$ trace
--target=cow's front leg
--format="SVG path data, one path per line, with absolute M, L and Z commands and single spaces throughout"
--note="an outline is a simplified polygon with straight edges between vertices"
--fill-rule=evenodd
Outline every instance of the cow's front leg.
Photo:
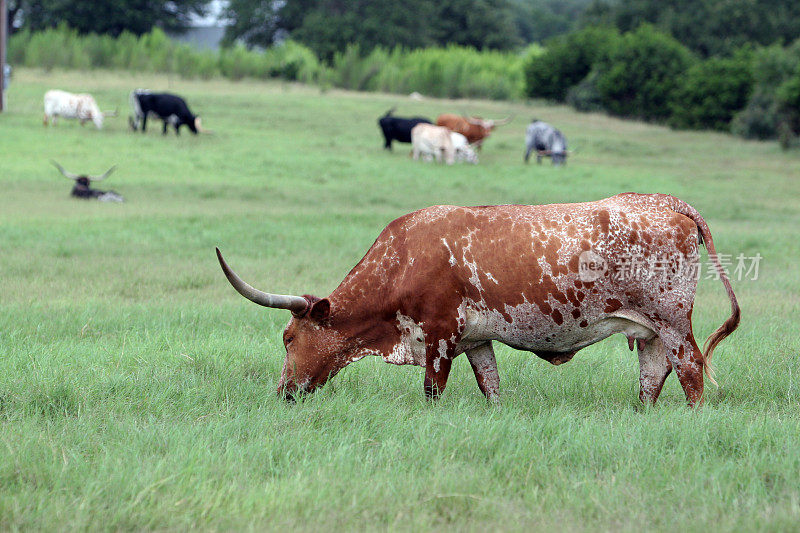
M 166 120 L 164 120 L 163 124 L 163 128 L 162 135 L 167 135 L 168 129 L 168 121 Z
M 424 389 L 426 397 L 431 400 L 436 400 L 444 392 L 454 356 L 454 344 L 442 339 L 437 342 L 426 343 L 426 369 L 424 383 Z
M 500 381 L 493 347 L 491 341 L 479 346 L 466 350 L 465 352 L 475 375 L 478 385 L 480 389 L 489 401 L 494 402 L 499 401 L 499 385 Z

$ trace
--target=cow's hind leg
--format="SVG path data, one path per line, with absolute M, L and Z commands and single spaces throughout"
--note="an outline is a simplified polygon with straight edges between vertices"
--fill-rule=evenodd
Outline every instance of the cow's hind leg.
M 667 377 L 672 369 L 672 365 L 667 357 L 660 339 L 656 336 L 648 340 L 638 340 L 637 343 L 640 368 L 640 390 L 639 397 L 641 402 L 645 404 L 655 404 Z
M 479 388 L 489 401 L 495 402 L 499 400 L 499 376 L 495 356 L 491 341 L 465 351 L 467 357 L 475 375 Z
M 702 353 L 696 343 L 689 324 L 685 332 L 671 328 L 658 333 L 664 348 L 667 357 L 675 370 L 685 394 L 690 407 L 698 406 L 702 404 L 704 386 L 703 371 L 704 363 Z

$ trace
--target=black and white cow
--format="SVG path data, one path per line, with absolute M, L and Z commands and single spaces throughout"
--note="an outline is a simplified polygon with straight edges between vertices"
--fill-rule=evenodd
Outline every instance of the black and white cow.
M 117 167 L 113 166 L 103 174 L 99 176 L 79 175 L 68 172 L 59 164 L 55 160 L 50 162 L 59 170 L 61 174 L 70 179 L 74 180 L 74 185 L 71 194 L 72 197 L 84 199 L 96 199 L 103 202 L 124 202 L 123 197 L 114 191 L 103 191 L 91 188 L 92 181 L 99 181 L 108 177 Z
M 548 123 L 534 119 L 529 125 L 526 130 L 526 152 L 524 158 L 525 162 L 528 162 L 532 151 L 536 150 L 537 163 L 541 163 L 542 157 L 550 156 L 554 165 L 566 164 L 567 150 L 567 141 L 563 134 L 557 129 Z
M 154 115 L 163 120 L 163 134 L 166 134 L 169 123 L 174 127 L 176 135 L 180 135 L 180 127 L 185 124 L 193 134 L 202 133 L 209 133 L 209 130 L 204 130 L 201 125 L 201 119 L 190 111 L 184 99 L 176 95 L 165 93 L 153 93 L 146 90 L 138 89 L 131 92 L 130 97 L 130 103 L 134 113 L 129 119 L 129 124 L 134 131 L 138 130 L 141 123 L 141 131 L 146 132 L 147 115 Z
M 392 115 L 396 108 L 392 108 L 382 117 L 378 121 L 380 127 L 383 133 L 385 140 L 385 144 L 384 148 L 388 150 L 392 149 L 391 143 L 394 140 L 405 143 L 412 143 L 411 130 L 418 124 L 422 123 L 431 124 L 430 120 L 420 117 L 407 118 L 395 117 Z

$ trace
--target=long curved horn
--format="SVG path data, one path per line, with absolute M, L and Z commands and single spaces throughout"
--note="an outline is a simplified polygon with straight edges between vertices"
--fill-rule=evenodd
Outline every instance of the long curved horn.
M 213 132 L 212 130 L 208 130 L 203 128 L 201 124 L 201 118 L 199 117 L 195 117 L 195 121 L 194 123 L 196 128 L 198 132 L 206 134 L 212 134 Z
M 74 180 L 79 178 L 80 176 L 79 175 L 68 172 L 59 164 L 54 160 L 50 160 L 51 164 L 52 164 L 59 170 L 61 174 L 70 179 Z
M 507 124 L 513 120 L 513 116 L 512 116 L 505 117 L 507 118 L 492 121 L 494 126 L 499 126 Z
M 471 117 L 464 116 L 463 118 L 469 123 L 474 125 L 483 126 L 485 125 L 485 121 L 482 119 Z
M 108 177 L 110 174 L 114 172 L 117 167 L 116 165 L 115 165 L 110 168 L 103 174 L 100 176 L 95 177 L 93 176 L 89 176 L 89 178 L 93 181 L 100 181 Z
M 222 256 L 219 248 L 215 248 L 218 259 L 222 269 L 228 280 L 235 289 L 243 296 L 253 302 L 266 307 L 291 310 L 294 314 L 300 315 L 305 312 L 309 304 L 305 298 L 291 295 L 281 295 L 262 292 L 243 281 L 228 265 Z

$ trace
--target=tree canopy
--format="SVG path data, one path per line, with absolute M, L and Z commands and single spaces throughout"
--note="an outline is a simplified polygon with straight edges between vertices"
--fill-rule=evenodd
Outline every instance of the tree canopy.
M 611 24 L 623 32 L 634 30 L 643 23 L 653 23 L 658 29 L 671 35 L 684 45 L 703 57 L 718 55 L 729 55 L 745 44 L 769 45 L 778 42 L 787 44 L 800 36 L 800 3 L 796 0 L 597 0 L 583 13 L 584 25 Z
M 126 30 L 139 35 L 150 31 L 153 27 L 158 26 L 165 30 L 178 31 L 186 29 L 189 25 L 192 14 L 203 15 L 209 0 L 9 0 L 9 22 L 21 24 L 23 28 L 36 31 L 54 27 L 63 22 L 83 33 L 109 34 L 115 36 Z
M 557 15 L 553 11 L 560 4 L 552 0 L 440 0 L 436 2 L 425 0 L 407 0 L 403 2 L 392 0 L 288 0 L 284 2 L 273 0 L 231 0 L 225 16 L 231 21 L 225 37 L 230 43 L 240 38 L 249 46 L 269 46 L 278 38 L 287 36 L 312 48 L 321 58 L 329 60 L 349 44 L 355 44 L 365 51 L 377 46 L 416 48 L 436 45 L 455 44 L 482 49 L 510 49 L 570 29 L 569 10 Z M 568 0 L 573 10 L 579 11 L 591 0 Z M 559 20 L 555 27 L 543 31 L 546 20 Z

